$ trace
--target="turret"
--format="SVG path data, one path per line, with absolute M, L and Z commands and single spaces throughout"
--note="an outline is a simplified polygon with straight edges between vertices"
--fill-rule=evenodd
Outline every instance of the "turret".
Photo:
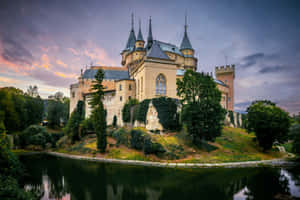
M 180 50 L 184 55 L 193 56 L 194 56 L 194 49 L 193 49 L 187 34 L 187 16 L 185 16 L 185 27 L 184 25 L 185 30 L 183 39 L 180 46 Z
M 135 49 L 136 35 L 135 37 L 134 26 L 134 17 L 132 13 L 131 20 L 131 28 L 129 36 L 125 49 L 121 52 L 122 58 L 122 65 L 126 64 L 125 63 L 125 59 L 127 54 Z
M 148 33 L 147 44 L 146 48 L 149 49 L 150 49 L 153 43 L 152 29 L 151 18 L 150 16 L 149 23 L 149 32 Z
M 138 49 L 142 50 L 144 47 L 145 41 L 144 41 L 141 29 L 141 22 L 139 19 L 139 30 L 137 38 L 135 42 L 135 48 Z
M 233 110 L 234 108 L 234 87 L 235 69 L 235 65 L 228 65 L 226 66 L 216 67 L 215 70 L 215 74 L 216 78 L 224 83 L 229 87 L 229 91 L 227 99 L 228 99 L 227 106 L 228 110 Z

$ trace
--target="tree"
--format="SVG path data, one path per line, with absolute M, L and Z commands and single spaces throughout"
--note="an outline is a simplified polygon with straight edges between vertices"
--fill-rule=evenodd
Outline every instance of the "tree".
M 38 97 L 33 97 L 26 95 L 24 95 L 23 91 L 12 87 L 6 88 L 0 88 L 0 109 L 2 112 L 4 125 L 8 133 L 22 130 L 28 126 L 32 124 L 39 123 L 42 119 L 44 108 L 43 100 Z
M 74 144 L 75 141 L 80 139 L 80 125 L 81 123 L 84 119 L 85 114 L 84 107 L 84 102 L 82 101 L 78 101 L 76 107 L 72 113 L 70 118 L 64 130 L 67 135 L 71 138 L 71 139 Z
M 23 127 L 26 128 L 30 125 L 40 123 L 42 120 L 44 112 L 44 101 L 39 97 L 34 98 L 29 96 L 25 96 L 24 108 L 23 113 L 24 111 L 24 116 L 25 118 L 23 123 L 27 124 Z
M 276 141 L 282 143 L 288 139 L 288 133 L 290 125 L 290 119 L 288 113 L 282 110 L 281 108 L 277 107 L 275 103 L 268 101 L 254 101 L 247 109 L 247 128 L 246 126 L 248 132 L 254 132 L 259 144 L 263 149 L 265 151 L 272 148 L 273 143 Z
M 27 95 L 28 95 L 32 97 L 38 97 L 39 95 L 38 91 L 38 87 L 36 85 L 32 86 L 30 85 L 27 90 Z
M 49 100 L 48 103 L 48 111 L 47 118 L 49 126 L 49 127 L 54 128 L 60 127 L 60 123 L 63 118 L 65 113 L 64 110 L 64 104 L 62 102 L 54 100 Z
M 104 109 L 103 103 L 102 101 L 104 97 L 104 94 L 102 82 L 104 78 L 104 72 L 100 68 L 95 75 L 95 80 L 93 81 L 92 90 L 92 97 L 90 102 L 92 107 L 92 115 L 91 117 L 93 121 L 95 130 L 97 137 L 97 147 L 101 152 L 105 152 L 106 147 L 107 143 L 106 138 L 106 113 Z
M 205 140 L 214 141 L 215 138 L 220 135 L 224 120 L 226 111 L 222 107 L 220 103 L 221 99 L 221 93 L 218 89 L 212 77 L 209 76 L 202 73 L 198 73 L 191 70 L 187 70 L 184 75 L 183 79 L 177 79 L 177 95 L 182 97 L 183 108 L 182 115 L 182 121 L 186 124 L 188 132 L 192 139 L 193 143 L 198 145 L 201 144 L 201 140 Z

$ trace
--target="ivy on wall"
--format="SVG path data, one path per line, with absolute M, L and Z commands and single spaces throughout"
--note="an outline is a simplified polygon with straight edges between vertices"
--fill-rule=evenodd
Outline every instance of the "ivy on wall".
M 147 99 L 143 100 L 143 101 L 139 103 L 134 112 L 134 120 L 136 120 L 140 122 L 146 123 L 146 119 L 148 108 L 149 107 L 150 99 Z
M 179 119 L 179 117 L 177 113 L 177 108 L 176 99 L 169 98 L 163 97 L 159 97 L 161 98 L 156 98 L 152 99 L 152 102 L 158 113 L 158 116 L 160 124 L 162 125 L 164 129 L 171 130 L 176 130 L 180 128 Z
M 133 106 L 138 104 L 138 100 L 134 99 L 130 99 L 124 106 L 122 110 L 122 116 L 123 122 L 130 122 L 131 116 L 130 112 L 132 107 L 133 107 Z

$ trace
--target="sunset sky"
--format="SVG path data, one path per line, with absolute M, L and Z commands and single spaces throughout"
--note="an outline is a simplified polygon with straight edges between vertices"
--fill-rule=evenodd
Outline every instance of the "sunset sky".
M 58 91 L 62 91 L 65 95 L 69 97 L 69 84 L 76 82 L 76 78 L 80 73 L 80 69 L 91 63 L 98 65 L 121 66 L 120 52 L 125 48 L 130 29 L 130 15 L 134 13 L 136 34 L 138 29 L 138 19 L 141 19 L 143 36 L 147 38 L 149 16 L 152 16 L 153 34 L 154 39 L 175 44 L 179 46 L 184 32 L 184 15 L 188 14 L 188 34 L 198 59 L 198 71 L 214 71 L 214 67 L 226 64 L 236 64 L 235 93 L 235 110 L 244 110 L 251 101 L 258 99 L 270 99 L 291 113 L 300 113 L 300 1 L 293 0 L 271 1 L 232 1 L 228 0 L 220 1 L 209 0 L 205 1 L 182 1 L 129 0 L 112 1 L 39 0 L 1 0 L 0 5 L 0 87 L 13 86 L 26 90 L 29 85 L 38 85 L 40 96 L 45 97 Z

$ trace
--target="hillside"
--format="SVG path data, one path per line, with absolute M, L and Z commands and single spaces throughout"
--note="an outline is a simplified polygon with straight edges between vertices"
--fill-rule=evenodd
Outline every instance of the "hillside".
M 224 127 L 221 137 L 217 137 L 216 142 L 203 143 L 201 147 L 197 147 L 191 143 L 185 131 L 181 131 L 180 133 L 169 133 L 164 135 L 160 135 L 151 133 L 146 133 L 153 141 L 162 145 L 166 152 L 155 155 L 153 154 L 146 155 L 141 151 L 130 148 L 130 145 L 116 144 L 117 143 L 116 139 L 111 136 L 114 135 L 109 133 L 107 150 L 105 154 L 100 154 L 96 148 L 96 135 L 88 135 L 83 140 L 78 142 L 73 145 L 63 148 L 57 149 L 58 152 L 68 153 L 80 155 L 94 156 L 99 157 L 120 159 L 137 160 L 157 161 L 166 162 L 172 160 L 172 162 L 187 162 L 208 163 L 231 162 L 246 161 L 263 160 L 286 157 L 287 155 L 278 151 L 277 149 L 273 149 L 268 152 L 262 152 L 255 141 L 255 137 L 254 134 L 249 134 L 242 129 L 238 128 Z M 117 130 L 110 130 L 111 133 Z

